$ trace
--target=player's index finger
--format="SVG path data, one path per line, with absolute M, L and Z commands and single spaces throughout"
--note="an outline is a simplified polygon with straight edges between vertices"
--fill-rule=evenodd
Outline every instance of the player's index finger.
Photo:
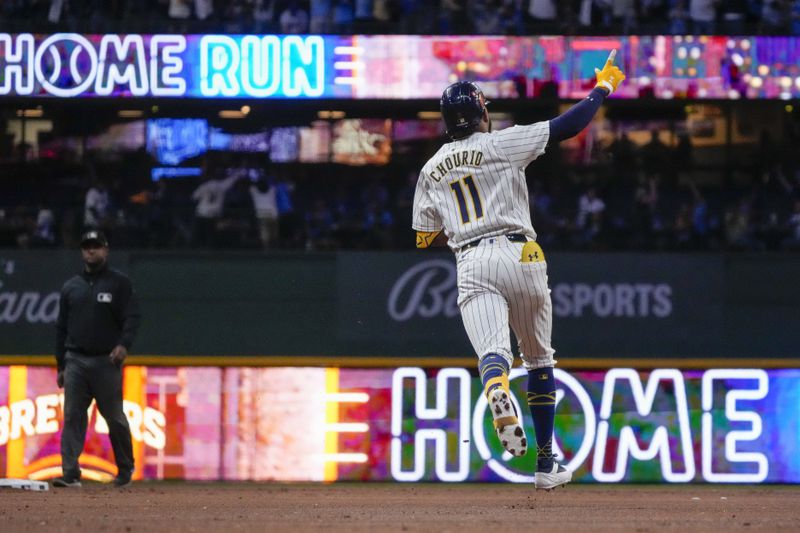
M 616 49 L 613 49 L 610 53 L 607 60 L 606 64 L 608 65 L 612 65 L 614 62 L 617 51 Z

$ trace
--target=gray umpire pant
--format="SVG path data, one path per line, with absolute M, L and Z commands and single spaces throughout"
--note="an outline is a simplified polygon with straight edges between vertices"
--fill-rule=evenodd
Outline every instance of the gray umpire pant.
M 80 479 L 80 470 L 78 459 L 84 448 L 88 419 L 87 411 L 94 398 L 100 413 L 107 422 L 111 442 L 119 475 L 123 476 L 130 475 L 134 467 L 131 433 L 123 408 L 122 383 L 122 369 L 110 361 L 108 356 L 87 356 L 67 351 L 65 362 L 64 385 L 64 426 L 61 438 L 62 470 L 65 478 Z

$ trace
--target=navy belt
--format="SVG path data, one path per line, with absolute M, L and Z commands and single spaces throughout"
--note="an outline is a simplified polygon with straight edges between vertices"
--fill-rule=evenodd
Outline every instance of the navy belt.
M 528 240 L 527 236 L 520 234 L 507 234 L 505 236 L 509 242 L 527 242 Z M 460 251 L 464 251 L 475 246 L 479 245 L 483 238 L 469 242 L 461 247 Z M 493 238 L 491 237 L 484 237 L 487 238 Z

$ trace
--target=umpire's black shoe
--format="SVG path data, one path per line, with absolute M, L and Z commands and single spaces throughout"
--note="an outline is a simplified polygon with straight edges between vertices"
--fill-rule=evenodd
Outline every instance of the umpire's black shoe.
M 52 486 L 60 488 L 80 488 L 82 485 L 79 479 L 62 477 L 52 480 Z
M 132 473 L 127 473 L 127 475 L 123 474 L 117 475 L 113 481 L 113 486 L 116 488 L 120 488 L 129 487 L 132 483 Z

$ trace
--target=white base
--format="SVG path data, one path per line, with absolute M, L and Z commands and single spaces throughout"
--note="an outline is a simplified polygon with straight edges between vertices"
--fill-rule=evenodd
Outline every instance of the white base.
M 36 491 L 49 491 L 49 485 L 47 482 L 22 479 L 0 478 L 0 488 L 9 488 Z

